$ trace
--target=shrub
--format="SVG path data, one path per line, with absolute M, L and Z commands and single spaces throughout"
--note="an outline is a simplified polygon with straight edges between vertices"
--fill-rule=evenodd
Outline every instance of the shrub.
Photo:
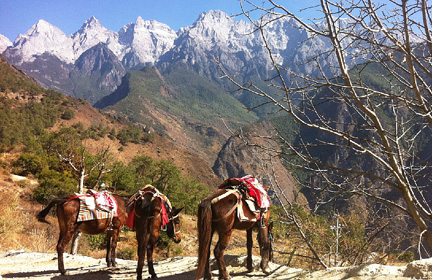
M 415 259 L 414 252 L 408 251 L 406 251 L 402 253 L 398 256 L 398 260 L 409 263 L 410 262 L 414 261 Z
M 61 118 L 65 120 L 69 120 L 73 119 L 75 115 L 74 111 L 73 111 L 69 109 L 67 109 L 61 116 Z
M 106 248 L 106 243 L 107 241 L 106 236 L 107 236 L 104 232 L 103 234 L 93 235 L 86 235 L 91 249 L 93 250 L 98 249 L 102 249 Z
M 117 258 L 128 260 L 132 260 L 135 259 L 136 254 L 137 250 L 136 247 L 124 247 L 126 248 L 121 248 L 121 249 L 117 251 Z
M 62 197 L 77 191 L 77 187 L 78 183 L 72 176 L 69 172 L 63 172 L 61 173 L 54 170 L 43 170 L 39 176 L 39 186 L 35 189 L 34 196 L 36 200 L 40 203 L 45 203 L 54 198 L 58 197 Z
M 24 153 L 17 159 L 17 160 L 14 165 L 14 169 L 13 171 L 17 174 L 22 176 L 26 176 L 30 174 L 37 175 L 42 172 L 43 168 L 46 166 L 46 162 L 40 157 L 32 154 Z

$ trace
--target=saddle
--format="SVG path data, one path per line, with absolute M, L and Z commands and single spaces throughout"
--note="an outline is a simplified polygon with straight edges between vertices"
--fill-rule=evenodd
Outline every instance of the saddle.
M 114 197 L 110 193 L 106 191 L 99 192 L 89 189 L 86 194 L 77 194 L 72 199 L 78 198 L 80 202 L 80 208 L 79 213 L 77 217 L 77 222 L 93 220 L 98 219 L 104 219 L 116 217 L 118 216 L 117 207 L 117 203 Z
M 105 211 L 109 212 L 113 210 L 116 206 L 116 202 L 113 196 L 106 191 L 98 192 L 94 190 L 90 189 L 86 192 L 91 196 L 86 196 L 86 202 L 88 206 L 93 205 L 95 205 L 95 208 Z
M 243 197 L 247 200 L 253 201 L 258 208 L 270 208 L 270 201 L 267 192 L 264 187 L 260 184 L 256 178 L 250 175 L 247 175 L 241 178 L 229 178 L 224 181 L 219 187 L 219 189 L 238 189 L 242 193 Z
M 154 197 L 159 197 L 162 201 L 161 216 L 162 214 L 162 229 L 164 229 L 166 224 L 169 222 L 168 212 L 170 212 L 172 208 L 171 204 L 168 198 L 152 185 L 147 185 L 133 195 L 129 200 L 126 207 L 130 210 L 126 223 L 126 224 L 130 229 L 134 230 L 135 205 L 136 201 L 147 193 L 152 193 Z
M 234 194 L 237 198 L 237 204 L 223 217 L 219 219 L 223 219 L 234 211 L 236 210 L 237 218 L 242 222 L 247 221 L 251 222 L 255 222 L 260 221 L 261 227 L 265 227 L 264 222 L 264 213 L 266 213 L 269 208 L 258 208 L 253 198 L 247 195 L 247 191 L 240 188 L 235 188 L 229 187 L 231 188 L 224 188 L 226 192 L 212 199 L 210 203 L 214 204 L 228 196 Z M 254 217 L 249 217 L 245 214 L 243 208 L 244 204 L 254 215 Z
M 262 227 L 263 225 L 263 214 L 267 211 L 270 206 L 270 201 L 267 192 L 264 187 L 260 184 L 256 178 L 250 175 L 245 176 L 240 178 L 229 178 L 224 181 L 224 183 L 219 186 L 219 189 L 230 189 L 238 191 L 242 198 L 239 203 L 237 211 L 237 214 L 240 221 L 255 221 L 260 220 Z M 255 219 L 250 219 L 244 215 L 242 205 L 244 202 L 250 211 L 255 214 Z

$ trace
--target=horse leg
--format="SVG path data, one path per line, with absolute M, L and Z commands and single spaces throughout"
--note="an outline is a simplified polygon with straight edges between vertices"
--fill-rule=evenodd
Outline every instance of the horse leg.
M 113 262 L 112 261 L 111 253 L 112 249 L 112 244 L 113 232 L 112 230 L 108 230 L 107 233 L 107 245 L 106 258 L 107 266 L 109 267 L 114 266 Z
M 253 237 L 252 232 L 252 228 L 247 230 L 247 268 L 248 272 L 252 272 L 254 270 L 252 256 Z
M 147 238 L 144 229 L 141 227 L 137 227 L 136 230 L 136 236 L 138 243 L 138 258 L 137 271 L 136 269 L 137 275 L 137 280 L 142 280 L 142 270 L 144 265 L 146 249 L 146 244 L 145 239 Z
M 260 227 L 259 230 L 259 238 L 258 238 L 261 250 L 261 262 L 260 266 L 262 270 L 266 275 L 270 274 L 268 263 L 270 256 L 270 241 L 268 237 L 268 227 Z
M 219 279 L 227 280 L 231 279 L 226 269 L 226 267 L 224 259 L 224 252 L 225 250 L 228 246 L 232 233 L 232 229 L 228 231 L 223 233 L 219 233 L 219 239 L 214 250 L 214 254 L 216 259 L 219 271 Z
M 56 247 L 58 255 L 58 269 L 62 275 L 66 274 L 66 269 L 65 271 L 64 264 L 63 255 L 65 251 L 68 244 L 71 240 L 77 230 L 78 226 L 75 222 L 75 217 L 77 217 L 72 214 L 76 213 L 73 208 L 71 209 L 69 208 L 65 209 L 65 204 L 57 204 L 57 216 L 59 227 L 60 234 L 59 235 L 59 239 Z
M 58 268 L 61 274 L 65 276 L 66 271 L 64 267 L 63 253 L 64 253 L 68 243 L 69 243 L 72 238 L 74 234 L 75 230 L 63 230 L 61 229 L 59 238 L 57 246 L 58 260 Z
M 150 235 L 150 237 L 147 246 L 147 256 L 149 273 L 151 274 L 151 279 L 158 279 L 158 278 L 155 272 L 153 262 L 153 257 L 154 243 L 155 245 L 157 241 L 159 236 L 159 232 L 157 231 Z
M 206 263 L 204 274 L 204 280 L 210 280 L 212 279 L 212 275 L 210 265 L 210 255 L 211 251 L 210 249 L 212 240 L 214 233 L 214 229 L 212 229 L 210 236 L 210 240 L 208 245 Z
M 112 229 L 112 234 L 111 239 L 112 237 L 111 246 L 111 264 L 113 267 L 117 267 L 116 256 L 116 251 L 118 239 L 120 231 L 120 229 L 118 228 L 113 230 Z

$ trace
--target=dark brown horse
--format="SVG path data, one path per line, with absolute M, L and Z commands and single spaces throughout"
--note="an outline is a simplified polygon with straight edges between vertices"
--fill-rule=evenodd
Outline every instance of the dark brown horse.
M 118 206 L 118 216 L 111 219 L 103 219 L 77 222 L 77 218 L 80 208 L 80 202 L 77 196 L 71 195 L 67 197 L 52 200 L 47 207 L 40 212 L 37 216 L 38 220 L 49 224 L 49 222 L 45 219 L 52 207 L 57 204 L 57 214 L 60 232 L 57 246 L 58 260 L 58 268 L 63 276 L 66 272 L 64 267 L 63 254 L 68 244 L 77 231 L 87 234 L 95 235 L 107 232 L 107 250 L 106 259 L 108 267 L 117 265 L 115 258 L 116 258 L 116 248 L 119 234 L 127 218 L 125 203 L 122 197 L 113 194 Z
M 271 257 L 271 243 L 269 237 L 269 232 L 271 225 L 269 226 L 270 211 L 264 212 L 262 220 L 254 221 L 240 221 L 237 215 L 237 206 L 241 206 L 244 213 L 250 220 L 256 216 L 244 203 L 240 204 L 243 196 L 237 191 L 221 189 L 206 198 L 200 202 L 198 210 L 198 237 L 199 241 L 198 264 L 196 279 L 199 280 L 204 272 L 204 279 L 212 279 L 211 271 L 209 263 L 210 253 L 210 247 L 214 231 L 218 232 L 219 239 L 214 249 L 214 254 L 219 271 L 219 279 L 230 279 L 224 260 L 224 252 L 228 245 L 233 231 L 235 229 L 247 231 L 247 269 L 253 272 L 252 253 L 252 244 L 253 246 L 252 232 L 253 228 L 258 228 L 258 240 L 260 247 L 261 257 L 262 257 L 260 266 L 265 274 L 269 274 L 269 270 L 268 263 Z
M 158 278 L 155 272 L 153 262 L 153 251 L 156 243 L 157 243 L 161 229 L 166 230 L 167 234 L 175 243 L 179 243 L 181 240 L 179 212 L 184 208 L 178 209 L 168 207 L 164 208 L 163 203 L 166 198 L 153 187 L 152 186 L 148 186 L 140 191 L 139 195 L 135 196 L 132 201 L 134 206 L 134 219 L 133 226 L 136 231 L 136 238 L 138 242 L 138 252 L 137 279 L 142 280 L 142 271 L 144 264 L 146 253 L 147 255 L 148 268 L 152 279 L 156 279 Z M 163 226 L 164 218 L 167 223 Z M 167 216 L 164 217 L 165 209 Z

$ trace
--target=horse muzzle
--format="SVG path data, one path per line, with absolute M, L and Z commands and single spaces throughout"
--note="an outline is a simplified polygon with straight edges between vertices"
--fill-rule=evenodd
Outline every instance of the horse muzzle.
M 181 237 L 182 239 L 181 233 L 176 233 L 174 237 L 173 236 L 173 241 L 176 243 L 180 243 L 181 241 Z

